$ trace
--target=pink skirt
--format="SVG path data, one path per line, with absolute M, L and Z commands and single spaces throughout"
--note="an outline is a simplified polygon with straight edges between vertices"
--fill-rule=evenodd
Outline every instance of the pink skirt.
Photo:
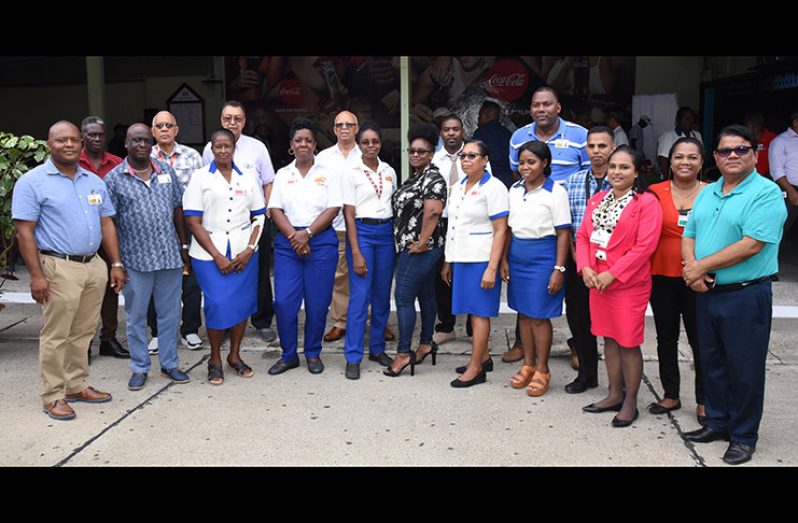
M 591 332 L 596 336 L 614 338 L 621 347 L 636 347 L 643 344 L 644 338 L 645 314 L 651 293 L 652 284 L 650 279 L 629 285 L 614 281 L 603 294 L 591 288 L 589 301 L 591 322 Z

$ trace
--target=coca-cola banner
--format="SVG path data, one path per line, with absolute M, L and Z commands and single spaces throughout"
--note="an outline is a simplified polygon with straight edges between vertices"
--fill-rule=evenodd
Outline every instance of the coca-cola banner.
M 432 56 L 411 58 L 411 121 L 434 121 L 453 111 L 463 119 L 466 135 L 469 139 L 476 129 L 479 110 L 485 100 L 493 100 L 501 106 L 501 123 L 511 131 L 528 123 L 531 94 L 537 87 L 548 83 L 558 91 L 562 107 L 562 117 L 588 127 L 606 123 L 606 115 L 611 111 L 622 114 L 622 124 L 628 129 L 632 95 L 634 91 L 634 57 L 578 56 Z M 381 157 L 399 171 L 401 165 L 400 82 L 399 57 L 376 56 L 234 56 L 225 58 L 227 98 L 242 101 L 247 109 L 247 133 L 266 142 L 277 169 L 290 162 L 288 135 L 289 124 L 298 116 L 307 116 L 317 123 L 321 132 L 320 149 L 335 143 L 333 128 L 334 116 L 343 109 L 356 113 L 360 121 L 374 120 L 383 128 L 384 140 Z

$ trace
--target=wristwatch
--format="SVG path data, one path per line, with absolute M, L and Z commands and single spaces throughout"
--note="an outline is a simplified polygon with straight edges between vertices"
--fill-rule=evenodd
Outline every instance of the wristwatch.
M 246 246 L 254 251 L 255 251 L 255 250 L 257 246 L 257 245 L 253 243 L 254 244 L 250 244 Z
M 305 229 L 307 233 L 309 239 L 313 237 L 313 233 L 309 226 Z
M 555 264 L 554 269 L 558 270 L 563 273 L 567 272 L 566 271 L 566 268 L 563 266 L 556 265 Z
M 111 268 L 124 268 L 124 265 L 120 262 L 116 262 L 118 263 L 113 263 L 111 264 Z
M 189 250 L 189 245 L 187 244 L 182 244 L 182 250 Z

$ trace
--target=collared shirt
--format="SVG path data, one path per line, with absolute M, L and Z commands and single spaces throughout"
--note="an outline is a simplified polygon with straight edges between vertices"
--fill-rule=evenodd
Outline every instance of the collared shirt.
M 108 173 L 104 180 L 108 188 L 109 195 L 116 210 L 115 223 L 119 240 L 119 249 L 122 262 L 129 268 L 138 271 L 147 272 L 159 270 L 182 268 L 181 246 L 174 222 L 174 209 L 182 206 L 183 189 L 174 171 L 166 164 L 150 159 L 153 171 L 148 185 L 134 173 L 126 160 Z
M 266 147 L 262 142 L 256 139 L 242 134 L 236 143 L 233 160 L 235 164 L 243 171 L 250 171 L 254 173 L 261 183 L 261 185 L 267 185 L 273 182 L 275 174 L 270 156 Z M 203 152 L 202 158 L 205 165 L 209 165 L 214 159 L 211 149 L 211 142 L 207 143 Z
M 262 184 L 253 172 L 240 169 L 234 164 L 230 183 L 220 174 L 214 160 L 210 165 L 197 170 L 192 174 L 190 182 L 183 195 L 184 216 L 201 216 L 202 225 L 207 231 L 217 251 L 224 255 L 230 250 L 230 260 L 248 247 L 252 233 L 252 227 L 260 226 L 262 231 L 265 218 L 265 211 Z M 210 260 L 214 258 L 196 241 L 192 241 L 189 253 L 191 257 L 200 260 Z M 258 238 L 254 242 L 257 250 Z
M 773 182 L 761 176 L 754 170 L 728 194 L 723 195 L 724 177 L 709 185 L 697 195 L 682 237 L 695 238 L 695 254 L 698 261 L 725 248 L 746 236 L 765 243 L 764 248 L 757 254 L 733 266 L 715 271 L 717 285 L 724 285 L 753 280 L 778 273 L 778 248 L 787 214 L 780 188 Z
M 625 145 L 629 145 L 629 140 L 627 134 L 621 126 L 617 126 L 613 131 L 613 138 L 615 146 Z
M 360 165 L 353 168 L 343 176 L 341 182 L 342 204 L 355 207 L 355 218 L 390 219 L 393 215 L 391 200 L 397 184 L 395 171 L 387 164 L 380 160 L 376 172 L 369 168 L 361 161 Z
M 442 148 L 433 155 L 432 162 L 439 170 L 450 189 L 458 182 L 462 180 L 466 175 L 462 167 L 462 163 L 458 156 L 464 149 L 465 143 L 463 143 L 457 152 L 450 154 L 445 148 Z M 449 174 L 451 170 L 452 162 L 455 162 L 456 168 L 458 173 L 458 177 L 456 183 L 450 183 Z M 492 173 L 491 163 L 489 161 L 485 167 L 487 171 Z
M 512 133 L 497 120 L 492 120 L 478 127 L 474 133 L 473 138 L 484 142 L 487 144 L 492 165 L 492 168 L 488 168 L 492 175 L 502 181 L 508 189 L 513 183 L 513 177 L 508 158 L 504 153 L 508 149 Z
M 467 176 L 452 191 L 449 209 L 449 215 L 445 249 L 445 261 L 450 262 L 482 262 L 489 261 L 494 234 L 492 225 L 493 221 L 509 214 L 508 199 L 508 191 L 505 185 L 486 171 L 481 180 L 466 192 Z
M 351 150 L 345 159 L 343 153 L 338 146 L 338 144 L 335 144 L 321 151 L 316 157 L 316 162 L 321 163 L 326 167 L 337 174 L 339 179 L 343 180 L 344 175 L 361 162 L 362 158 L 362 153 L 360 149 L 357 145 Z M 332 224 L 333 228 L 337 231 L 346 231 L 343 215 L 343 209 L 336 216 Z
M 756 168 L 759 173 L 766 176 L 770 174 L 769 159 L 769 149 L 771 142 L 778 136 L 768 129 L 764 128 L 760 136 L 757 150 L 758 154 Z M 795 166 L 797 170 L 798 166 Z
M 392 204 L 394 215 L 394 239 L 396 252 L 400 253 L 410 244 L 419 240 L 423 222 L 424 200 L 439 200 L 446 207 L 448 195 L 447 185 L 434 163 L 430 165 L 420 173 L 413 173 L 393 195 Z M 446 231 L 443 224 L 443 220 L 439 219 L 435 228 L 427 243 L 428 248 L 439 248 L 444 246 Z
M 268 207 L 282 209 L 292 226 L 297 227 L 309 227 L 327 208 L 342 207 L 340 177 L 338 173 L 326 167 L 326 165 L 316 161 L 304 177 L 300 173 L 296 166 L 296 159 L 290 164 L 277 171 Z M 312 231 L 317 234 L 322 231 Z
M 543 184 L 528 192 L 522 180 L 513 185 L 509 191 L 509 211 L 508 224 L 514 236 L 520 239 L 536 239 L 557 234 L 557 229 L 571 228 L 571 214 L 568 199 L 568 194 L 564 188 L 547 177 Z
M 586 149 L 587 137 L 587 130 L 579 125 L 559 118 L 559 125 L 557 131 L 546 142 L 549 146 L 552 156 L 552 173 L 549 177 L 555 182 L 564 184 L 570 175 L 576 172 L 589 167 L 590 163 Z M 536 140 L 540 140 L 536 134 L 536 125 L 534 122 L 517 130 L 512 136 L 509 151 L 510 167 L 514 170 L 518 170 L 518 150 L 525 143 Z
M 196 150 L 178 143 L 175 143 L 171 154 L 167 154 L 157 144 L 152 147 L 150 157 L 158 161 L 167 165 L 173 169 L 184 189 L 186 188 L 190 180 L 192 173 L 203 166 L 203 162 L 202 158 Z
M 660 136 L 657 142 L 657 156 L 668 158 L 669 156 L 670 150 L 675 142 L 682 137 L 691 137 L 697 140 L 703 144 L 703 140 L 700 132 L 692 130 L 684 131 L 680 128 L 676 128 L 672 131 L 667 131 Z
M 584 218 L 588 200 L 597 193 L 602 191 L 611 189 L 612 187 L 608 180 L 606 175 L 598 181 L 593 174 L 591 168 L 572 174 L 568 179 L 566 188 L 568 193 L 571 215 L 572 231 L 575 236 Z M 589 193 L 586 192 L 586 186 L 589 191 Z
M 779 135 L 770 143 L 769 152 L 770 175 L 774 181 L 786 176 L 787 180 L 791 185 L 798 186 L 798 134 L 791 127 Z
M 33 169 L 18 179 L 14 187 L 12 199 L 12 219 L 36 222 L 34 231 L 37 247 L 41 250 L 49 250 L 70 255 L 87 255 L 95 253 L 101 245 L 101 218 L 115 216 L 115 210 L 111 202 L 106 185 L 98 176 L 78 166 L 74 180 L 59 172 L 52 159 L 48 159 L 45 163 Z
M 95 169 L 84 148 L 81 152 L 79 160 L 79 165 L 86 170 L 95 174 L 102 178 L 104 178 L 106 174 L 118 165 L 124 160 L 120 157 L 104 151 L 103 154 L 99 169 Z

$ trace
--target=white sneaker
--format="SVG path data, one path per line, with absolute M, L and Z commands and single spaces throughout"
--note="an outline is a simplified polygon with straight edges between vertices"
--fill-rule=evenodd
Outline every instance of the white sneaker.
M 149 355 L 153 356 L 158 354 L 158 339 L 157 337 L 153 337 L 150 341 L 148 345 L 148 349 Z
M 195 333 L 191 333 L 182 338 L 182 343 L 185 348 L 189 350 L 197 350 L 202 348 L 203 342 L 201 338 Z
M 455 340 L 456 336 L 454 332 L 434 332 L 432 339 L 437 345 L 441 345 L 447 342 Z

